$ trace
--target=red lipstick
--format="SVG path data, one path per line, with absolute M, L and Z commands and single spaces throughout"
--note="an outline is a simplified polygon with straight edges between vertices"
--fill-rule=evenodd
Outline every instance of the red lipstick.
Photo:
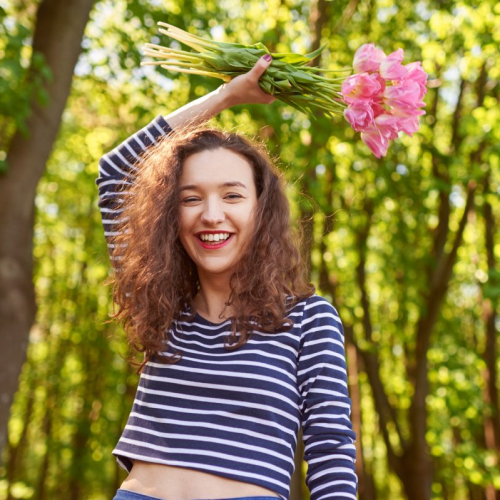
M 230 234 L 230 236 L 225 240 L 219 243 L 213 244 L 208 244 L 201 240 L 199 236 L 196 236 L 196 239 L 201 246 L 205 249 L 213 250 L 221 248 L 227 245 L 232 239 L 234 235 L 235 234 Z M 204 231 L 204 233 L 220 234 L 219 233 L 214 231 L 215 232 Z

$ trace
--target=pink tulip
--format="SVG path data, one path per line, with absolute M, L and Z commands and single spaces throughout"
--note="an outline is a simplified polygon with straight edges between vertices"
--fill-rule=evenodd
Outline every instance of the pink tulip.
M 379 73 L 375 72 L 377 73 L 373 73 L 369 76 L 371 76 L 380 84 L 380 90 L 375 94 L 373 98 L 377 101 L 382 102 L 383 98 L 383 95 L 386 88 L 386 81 L 381 77 Z
M 403 49 L 399 49 L 386 57 L 383 51 L 376 48 L 374 44 L 364 44 L 356 52 L 353 65 L 355 70 L 361 73 L 347 77 L 342 86 L 342 97 L 348 106 L 344 112 L 344 116 L 354 130 L 361 133 L 361 138 L 378 159 L 386 155 L 390 141 L 398 137 L 400 131 L 412 136 L 419 128 L 419 116 L 425 114 L 423 98 L 427 91 L 427 75 L 419 61 L 403 66 L 404 53 Z
M 419 85 L 420 91 L 419 99 L 421 100 L 427 91 L 427 87 L 426 87 L 428 75 L 422 67 L 420 61 L 410 63 L 405 66 L 408 71 L 407 79 L 414 81 Z
M 386 109 L 382 106 L 383 102 L 382 99 L 379 103 L 379 101 L 372 101 L 371 103 L 371 107 L 373 111 L 374 115 L 374 117 L 376 117 L 382 114 L 386 113 Z
M 386 155 L 389 143 L 388 139 L 382 136 L 382 135 L 375 125 L 365 131 L 361 132 L 361 138 L 363 141 L 370 149 L 376 157 L 380 159 L 381 157 Z
M 426 105 L 422 102 L 420 96 L 421 92 L 419 84 L 415 81 L 411 80 L 402 80 L 384 90 L 384 100 L 386 105 L 396 108 L 409 109 L 415 109 Z
M 388 114 L 382 114 L 375 119 L 375 123 L 381 135 L 389 140 L 393 140 L 398 137 L 398 133 L 400 129 L 400 122 L 405 119 Z
M 398 117 L 403 118 L 411 118 L 419 116 L 426 114 L 427 113 L 423 110 L 417 108 L 409 107 L 392 107 L 391 110 L 391 114 Z
M 344 100 L 349 104 L 354 103 L 359 100 L 370 100 L 375 96 L 380 93 L 382 89 L 377 77 L 373 74 L 369 75 L 368 73 L 362 73 L 353 75 L 347 78 L 342 85 L 342 92 Z
M 349 105 L 347 109 L 345 109 L 344 114 L 345 119 L 347 120 L 352 127 L 356 132 L 367 130 L 374 122 L 374 112 L 369 102 L 365 101 L 358 101 L 353 104 Z
M 400 117 L 399 125 L 399 129 L 410 136 L 414 133 L 418 131 L 419 126 L 419 122 L 418 117 L 414 116 L 411 117 L 401 118 Z
M 400 48 L 391 54 L 381 61 L 380 65 L 379 72 L 382 77 L 387 80 L 398 80 L 402 79 L 406 77 L 408 73 L 408 69 L 401 64 L 404 58 L 404 51 Z
M 386 58 L 385 54 L 381 49 L 377 49 L 374 44 L 363 44 L 356 52 L 354 58 L 353 66 L 354 70 L 358 73 L 367 72 L 373 72 L 378 71 L 381 61 Z

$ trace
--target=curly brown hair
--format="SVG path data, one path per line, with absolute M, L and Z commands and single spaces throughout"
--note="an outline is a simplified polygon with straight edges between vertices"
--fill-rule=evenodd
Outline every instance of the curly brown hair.
M 192 320 L 196 313 L 194 299 L 200 285 L 196 266 L 179 240 L 179 184 L 184 160 L 191 155 L 207 150 L 224 148 L 243 157 L 252 167 L 257 193 L 257 205 L 253 243 L 247 246 L 230 278 L 230 296 L 225 305 L 233 308 L 231 344 L 236 340 L 236 333 L 241 333 L 235 345 L 223 345 L 228 350 L 235 350 L 246 343 L 256 325 L 264 332 L 288 331 L 294 324 L 286 316 L 289 305 L 314 294 L 316 288 L 308 282 L 306 267 L 301 263 L 298 234 L 291 228 L 289 204 L 283 186 L 282 175 L 274 165 L 264 145 L 239 135 L 203 125 L 195 126 L 191 125 L 175 129 L 146 151 L 134 181 L 122 194 L 119 208 L 123 210 L 117 233 L 113 238 L 114 248 L 122 248 L 118 268 L 108 282 L 113 284 L 113 297 L 119 310 L 110 315 L 122 323 L 127 334 L 129 343 L 136 352 L 145 352 L 144 361 L 139 365 L 138 374 L 153 356 L 160 362 L 170 364 L 178 362 L 182 356 L 178 351 L 175 356 L 162 356 L 169 348 L 166 344 L 173 321 L 182 318 Z

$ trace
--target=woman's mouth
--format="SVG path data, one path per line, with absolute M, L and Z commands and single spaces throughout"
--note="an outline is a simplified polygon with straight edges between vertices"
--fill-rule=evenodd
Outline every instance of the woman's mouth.
M 225 246 L 233 239 L 234 233 L 223 233 L 211 234 L 203 233 L 197 235 L 196 238 L 199 244 L 204 248 L 213 250 L 221 248 Z

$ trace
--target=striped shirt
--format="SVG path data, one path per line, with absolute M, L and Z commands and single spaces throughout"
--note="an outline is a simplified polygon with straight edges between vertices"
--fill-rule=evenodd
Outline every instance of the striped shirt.
M 287 315 L 295 324 L 288 332 L 264 333 L 256 326 L 246 344 L 232 353 L 223 347 L 231 331 L 230 319 L 218 324 L 210 322 L 197 313 L 191 322 L 185 317 L 173 322 L 169 330 L 168 348 L 164 354 L 182 351 L 181 361 L 171 365 L 159 364 L 154 357 L 144 366 L 126 427 L 112 453 L 121 467 L 130 472 L 134 459 L 187 468 L 261 486 L 274 491 L 281 499 L 288 500 L 299 428 L 303 430 L 304 458 L 308 465 L 306 480 L 312 500 L 336 498 L 356 499 L 357 481 L 355 470 L 355 436 L 350 419 L 351 403 L 348 392 L 343 327 L 337 311 L 328 301 L 316 294 L 288 308 Z M 99 161 L 99 200 L 106 236 L 114 234 L 113 225 L 120 215 L 113 207 L 117 187 L 133 181 L 133 174 L 140 163 L 140 153 L 171 130 L 163 116 L 158 117 Z

